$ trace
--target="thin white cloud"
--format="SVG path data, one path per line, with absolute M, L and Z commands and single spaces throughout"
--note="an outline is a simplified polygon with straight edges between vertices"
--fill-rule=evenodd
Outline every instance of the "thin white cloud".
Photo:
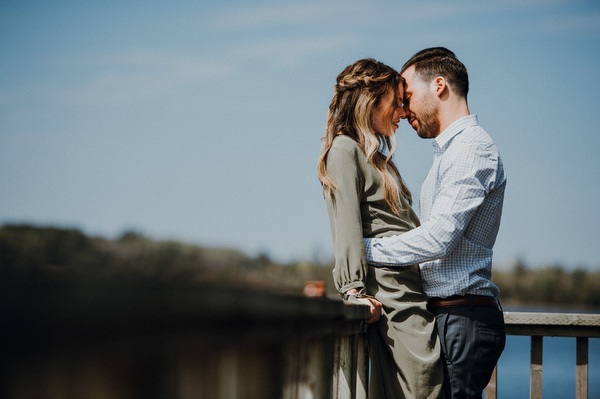
M 106 70 L 110 71 L 117 69 L 133 74 L 158 73 L 163 73 L 168 76 L 178 77 L 178 79 L 192 79 L 198 81 L 207 80 L 221 77 L 231 72 L 233 66 L 216 60 L 212 57 L 187 55 L 172 53 L 152 51 L 131 51 L 115 53 L 86 55 L 66 58 L 58 62 L 67 68 L 78 69 Z
M 545 15 L 553 11 L 561 15 L 566 15 L 565 10 L 575 13 L 576 5 L 586 4 L 582 1 L 572 0 L 514 0 L 492 1 L 470 0 L 458 0 L 450 2 L 442 0 L 437 1 L 397 3 L 395 7 L 383 8 L 374 5 L 371 9 L 367 9 L 362 17 L 364 21 L 384 23 L 390 23 L 394 21 L 412 26 L 426 25 L 430 27 L 433 21 L 444 21 L 443 24 L 468 18 L 470 22 L 479 20 L 483 22 L 488 21 L 494 26 L 498 17 L 532 15 L 532 16 Z
M 291 2 L 289 3 L 272 3 L 255 5 L 244 7 L 238 7 L 227 10 L 215 18 L 212 22 L 212 27 L 220 27 L 255 28 L 279 25 L 300 24 L 304 25 L 324 20 L 338 14 L 353 4 L 352 2 L 342 3 L 335 2 L 335 3 L 316 2 L 302 3 Z
M 109 54 L 71 57 L 60 61 L 60 67 L 73 72 L 78 78 L 68 81 L 61 81 L 58 85 L 50 84 L 42 91 L 55 100 L 66 102 L 106 103 L 132 101 L 139 99 L 156 97 L 183 87 L 197 85 L 231 76 L 237 73 L 235 65 L 208 57 L 153 52 L 134 51 Z
M 483 40 L 522 37 L 533 34 L 545 35 L 554 34 L 597 35 L 600 30 L 600 10 L 583 7 L 572 7 L 577 3 L 564 0 L 508 0 L 500 2 L 482 2 L 478 0 L 466 0 L 453 3 L 432 2 L 422 3 L 415 2 L 402 9 L 402 20 L 412 44 L 421 43 L 428 45 L 441 44 L 449 46 L 476 43 Z M 449 23 L 467 17 L 471 21 L 480 21 L 486 23 L 471 23 L 467 24 Z M 386 18 L 388 22 L 396 16 L 390 13 Z
M 594 12 L 593 13 L 566 15 L 555 15 L 549 18 L 545 18 L 535 23 L 531 28 L 541 31 L 543 33 L 561 32 L 574 33 L 579 32 L 597 34 L 600 30 L 600 12 Z
M 252 60 L 258 59 L 263 60 L 268 60 L 279 66 L 289 66 L 298 64 L 308 57 L 326 53 L 356 44 L 355 38 L 347 35 L 336 34 L 338 35 L 307 37 L 303 37 L 284 39 L 275 39 L 249 44 L 251 45 L 241 46 L 231 50 L 231 54 L 237 58 Z

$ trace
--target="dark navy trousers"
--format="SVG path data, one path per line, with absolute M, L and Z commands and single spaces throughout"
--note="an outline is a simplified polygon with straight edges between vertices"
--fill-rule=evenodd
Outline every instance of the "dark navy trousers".
M 500 309 L 489 307 L 466 307 L 439 308 L 432 311 L 436 318 L 436 324 L 441 343 L 442 357 L 444 365 L 444 390 L 446 399 L 481 399 L 483 391 L 488 383 L 494 368 L 505 346 L 506 338 L 506 333 L 503 314 Z

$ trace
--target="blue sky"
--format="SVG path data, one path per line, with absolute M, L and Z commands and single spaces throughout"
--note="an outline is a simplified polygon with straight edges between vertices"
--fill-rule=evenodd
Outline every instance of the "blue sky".
M 360 58 L 373 57 L 399 69 L 412 54 L 426 47 L 442 45 L 452 49 L 467 66 L 470 76 L 469 107 L 500 148 L 509 178 L 502 224 L 494 254 L 499 268 L 521 258 L 530 266 L 556 265 L 600 270 L 599 156 L 600 94 L 600 3 L 593 1 L 370 1 L 127 1 L 3 1 L 0 6 L 0 223 L 28 223 L 77 228 L 89 234 L 113 239 L 131 228 L 155 239 L 174 239 L 201 245 L 237 248 L 251 255 L 263 252 L 280 261 L 332 257 L 330 233 L 324 201 L 316 175 L 316 164 L 336 75 L 346 66 Z M 420 139 L 406 122 L 397 131 L 398 148 L 394 158 L 416 199 L 432 159 L 431 141 Z

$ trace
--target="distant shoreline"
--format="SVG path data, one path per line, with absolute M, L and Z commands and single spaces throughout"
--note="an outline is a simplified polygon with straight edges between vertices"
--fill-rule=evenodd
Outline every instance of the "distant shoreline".
M 571 313 L 600 314 L 600 308 L 591 306 L 571 304 L 542 303 L 517 301 L 513 300 L 501 300 L 501 305 L 504 311 L 533 312 L 562 313 Z

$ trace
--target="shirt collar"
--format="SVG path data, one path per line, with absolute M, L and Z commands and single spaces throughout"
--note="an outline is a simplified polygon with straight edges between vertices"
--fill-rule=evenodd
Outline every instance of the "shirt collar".
M 466 128 L 470 126 L 478 126 L 478 120 L 477 115 L 469 115 L 455 121 L 434 139 L 434 143 L 440 148 L 444 149 L 443 148 L 448 145 L 452 138 L 461 132 Z

